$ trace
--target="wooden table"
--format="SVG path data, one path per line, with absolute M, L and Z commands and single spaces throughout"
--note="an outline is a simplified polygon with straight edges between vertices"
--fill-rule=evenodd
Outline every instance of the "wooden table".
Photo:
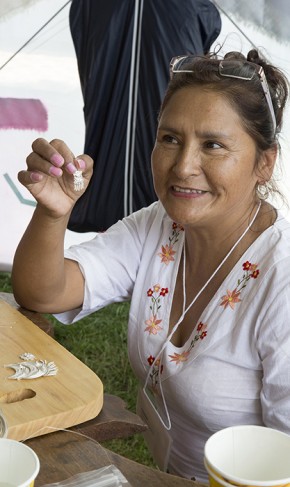
M 44 484 L 58 482 L 68 479 L 77 474 L 97 469 L 112 464 L 119 468 L 132 487 L 194 487 L 202 487 L 202 484 L 164 473 L 156 469 L 150 468 L 125 458 L 106 449 L 96 442 L 89 438 L 77 435 L 72 432 L 61 431 L 32 439 L 26 442 L 37 454 L 40 460 L 41 465 L 40 472 L 35 482 L 35 487 L 40 487 Z

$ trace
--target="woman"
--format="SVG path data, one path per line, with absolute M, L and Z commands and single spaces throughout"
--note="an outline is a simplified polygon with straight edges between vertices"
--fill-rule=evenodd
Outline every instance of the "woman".
M 250 51 L 246 60 L 241 54 L 229 53 L 223 61 L 213 57 L 184 57 L 171 62 L 172 77 L 161 109 L 155 146 L 152 155 L 152 166 L 155 188 L 159 201 L 119 222 L 91 241 L 71 248 L 63 255 L 64 234 L 71 209 L 83 191 L 74 191 L 72 174 L 78 169 L 83 171 L 85 188 L 91 176 L 93 162 L 85 155 L 76 159 L 62 141 L 36 140 L 27 161 L 28 170 L 19 172 L 19 179 L 38 201 L 33 218 L 17 249 L 12 274 L 15 297 L 22 306 L 44 312 L 54 312 L 61 321 L 70 323 L 114 301 L 131 300 L 128 334 L 129 356 L 133 369 L 140 381 L 139 412 L 150 424 L 148 442 L 159 465 L 178 475 L 207 482 L 207 476 L 203 464 L 203 448 L 208 437 L 219 429 L 236 424 L 259 424 L 290 432 L 290 301 L 289 296 L 290 226 L 277 210 L 262 197 L 270 186 L 278 150 L 277 135 L 281 128 L 283 111 L 288 93 L 287 83 L 281 72 L 263 60 L 256 51 Z

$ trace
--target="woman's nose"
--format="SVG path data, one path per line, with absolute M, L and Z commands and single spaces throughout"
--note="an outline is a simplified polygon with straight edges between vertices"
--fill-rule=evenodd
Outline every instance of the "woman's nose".
M 201 163 L 201 156 L 200 152 L 196 147 L 195 149 L 191 148 L 184 148 L 177 156 L 173 169 L 175 173 L 179 178 L 183 179 L 191 176 L 195 176 L 200 174 L 202 170 Z

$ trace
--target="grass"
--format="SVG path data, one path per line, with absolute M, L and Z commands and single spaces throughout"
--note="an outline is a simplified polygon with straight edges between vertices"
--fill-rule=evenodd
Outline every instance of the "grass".
M 96 312 L 74 324 L 67 326 L 60 324 L 52 315 L 45 315 L 54 325 L 55 339 L 76 356 L 96 373 L 103 382 L 105 392 L 119 396 L 125 401 L 129 410 L 135 412 L 136 401 L 138 384 L 130 367 L 127 354 L 127 326 L 129 307 L 129 303 L 116 303 Z M 132 437 L 124 439 L 120 439 L 102 443 L 106 447 L 119 454 L 143 464 L 154 467 L 155 465 L 144 441 L 142 434 L 137 434 Z M 0 273 L 0 292 L 12 292 L 10 273 Z

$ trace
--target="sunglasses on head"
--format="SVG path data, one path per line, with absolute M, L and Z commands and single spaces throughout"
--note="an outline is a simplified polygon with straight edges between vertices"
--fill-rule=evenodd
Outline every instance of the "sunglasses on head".
M 247 61 L 232 59 L 226 59 L 220 61 L 218 65 L 218 72 L 220 76 L 244 80 L 247 81 L 252 80 L 255 75 L 257 75 L 259 79 L 267 102 L 272 119 L 274 134 L 276 131 L 276 119 L 272 101 L 269 90 L 269 88 L 264 71 L 263 67 L 254 63 Z M 179 56 L 172 59 L 170 63 L 170 77 L 172 78 L 175 73 L 192 73 L 193 69 L 192 64 L 200 59 L 196 56 L 190 55 L 185 56 Z

